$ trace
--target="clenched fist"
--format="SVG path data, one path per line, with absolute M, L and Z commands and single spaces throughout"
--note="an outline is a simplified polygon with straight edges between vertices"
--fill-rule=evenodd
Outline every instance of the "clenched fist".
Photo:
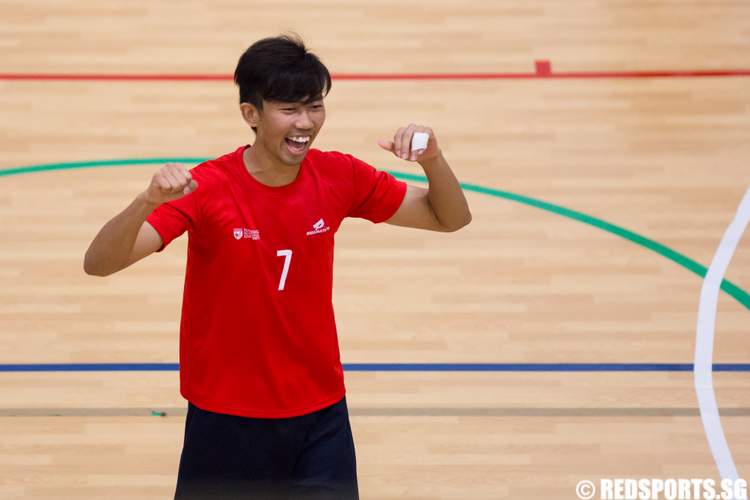
M 183 165 L 172 163 L 167 163 L 158 170 L 153 176 L 149 186 L 143 194 L 144 198 L 147 202 L 155 205 L 159 205 L 182 197 L 189 194 L 197 189 L 198 185 L 196 181 L 192 179 L 190 172 Z

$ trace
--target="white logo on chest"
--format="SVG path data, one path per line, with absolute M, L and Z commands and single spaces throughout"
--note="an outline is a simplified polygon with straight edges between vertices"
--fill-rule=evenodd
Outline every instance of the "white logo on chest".
M 241 228 L 233 228 L 233 235 L 236 240 L 245 239 L 260 240 L 260 235 L 259 230 L 255 229 Z
M 317 234 L 324 233 L 330 230 L 330 226 L 326 226 L 323 218 L 321 218 L 313 224 L 313 230 L 306 232 L 306 236 L 311 236 Z

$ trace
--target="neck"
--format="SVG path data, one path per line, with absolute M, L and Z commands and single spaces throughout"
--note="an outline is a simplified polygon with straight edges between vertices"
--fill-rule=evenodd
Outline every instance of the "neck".
M 256 140 L 252 147 L 246 148 L 243 153 L 243 159 L 246 170 L 257 180 L 262 183 L 273 187 L 282 186 L 293 182 L 296 178 L 300 168 L 300 164 L 292 166 L 284 164 L 275 160 Z

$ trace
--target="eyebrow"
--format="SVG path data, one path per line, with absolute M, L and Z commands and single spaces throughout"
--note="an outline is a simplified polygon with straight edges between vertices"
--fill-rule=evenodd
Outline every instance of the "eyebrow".
M 283 102 L 279 103 L 280 109 L 284 109 L 294 107 L 298 105 L 306 105 L 319 104 L 323 104 L 323 98 L 324 97 L 320 96 L 314 99 L 308 99 L 303 101 L 289 102 Z
M 288 103 L 282 106 L 280 109 L 290 109 L 295 108 L 298 106 L 308 107 L 311 106 L 322 106 L 323 104 L 322 102 L 314 101 L 313 102 L 293 103 Z

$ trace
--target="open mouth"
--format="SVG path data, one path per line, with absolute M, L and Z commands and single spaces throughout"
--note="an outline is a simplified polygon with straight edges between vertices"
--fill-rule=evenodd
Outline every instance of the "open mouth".
M 307 149 L 309 145 L 311 138 L 310 136 L 294 136 L 285 138 L 285 141 L 290 152 L 294 155 L 299 155 L 304 153 Z

